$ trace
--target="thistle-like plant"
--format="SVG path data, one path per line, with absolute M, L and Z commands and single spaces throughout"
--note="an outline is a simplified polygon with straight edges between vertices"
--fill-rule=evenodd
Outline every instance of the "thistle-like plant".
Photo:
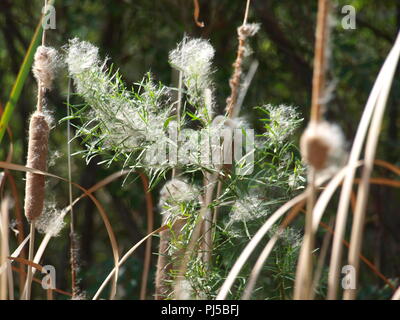
M 145 169 L 152 182 L 166 175 L 170 169 L 179 168 L 179 177 L 174 177 L 165 184 L 160 193 L 160 208 L 163 224 L 169 226 L 169 231 L 162 233 L 156 284 L 162 288 L 156 293 L 163 298 L 194 298 L 199 299 L 215 297 L 238 252 L 272 211 L 303 185 L 303 170 L 298 151 L 289 139 L 301 121 L 295 108 L 282 105 L 275 107 L 271 105 L 256 108 L 260 113 L 263 130 L 254 134 L 245 118 L 234 118 L 223 115 L 214 116 L 213 84 L 210 75 L 213 70 L 211 60 L 215 51 L 207 40 L 185 38 L 169 56 L 170 64 L 179 71 L 182 78 L 182 85 L 178 88 L 171 88 L 157 82 L 148 74 L 130 90 L 126 88 L 118 72 L 112 72 L 105 60 L 100 59 L 97 48 L 88 42 L 73 39 L 66 47 L 66 57 L 69 73 L 75 84 L 76 94 L 84 99 L 84 105 L 74 105 L 73 118 L 77 127 L 77 137 L 81 138 L 86 149 L 82 151 L 88 161 L 96 154 L 102 154 L 107 164 L 117 161 L 124 167 Z M 245 270 L 240 276 L 241 280 L 233 291 L 233 297 L 241 297 L 249 270 Z M 238 148 L 246 149 L 241 158 L 233 157 L 228 165 L 224 163 L 224 152 L 238 152 Z M 150 155 L 157 155 L 163 152 L 169 157 L 157 162 Z M 214 196 L 212 190 L 218 180 L 221 186 L 221 192 Z M 235 133 L 242 139 L 243 145 L 234 146 Z M 174 89 L 179 91 L 178 101 L 173 101 L 171 93 Z M 285 252 L 291 248 L 283 243 L 278 250 Z M 278 281 L 278 277 L 271 271 L 271 281 Z M 280 254 L 279 259 L 285 266 L 285 254 Z M 218 216 L 211 213 L 216 207 L 221 211 Z M 185 267 L 184 278 L 180 275 L 182 263 Z M 287 295 L 286 291 L 289 281 L 285 281 L 283 295 Z M 273 298 L 268 288 L 264 293 Z

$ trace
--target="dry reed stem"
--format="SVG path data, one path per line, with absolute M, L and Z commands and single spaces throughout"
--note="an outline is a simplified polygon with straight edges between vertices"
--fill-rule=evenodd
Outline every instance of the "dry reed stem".
M 251 295 L 252 294 L 258 278 L 267 259 L 273 248 L 280 237 L 281 232 L 283 232 L 286 227 L 290 224 L 302 209 L 306 201 L 303 200 L 296 204 L 289 212 L 283 221 L 280 225 L 278 229 L 271 238 L 266 245 L 258 258 L 252 270 L 248 280 L 243 294 L 241 298 L 242 300 L 246 300 L 250 299 Z
M 270 216 L 260 229 L 256 233 L 251 240 L 246 246 L 236 261 L 223 284 L 215 300 L 225 300 L 234 282 L 242 268 L 247 261 L 251 254 L 259 243 L 270 229 L 287 211 L 300 202 L 306 199 L 307 194 L 304 192 L 295 197 L 284 204 Z
M 332 233 L 328 232 L 325 233 L 323 240 L 320 255 L 319 254 L 317 266 L 314 276 L 311 289 L 310 291 L 309 298 L 310 300 L 314 300 L 316 291 L 318 287 L 322 274 L 325 260 L 328 252 L 330 242 L 332 237 Z M 331 218 L 329 225 L 331 227 L 333 226 L 334 220 Z M 322 222 L 320 222 L 321 226 Z
M 52 289 L 48 289 L 47 288 L 46 293 L 47 300 L 53 300 L 53 291 Z
M 168 266 L 168 260 L 166 255 L 171 234 L 170 235 L 170 230 L 166 230 L 161 232 L 159 236 L 160 237 L 157 263 L 155 279 L 155 300 L 161 300 L 168 295 L 168 287 L 166 283 L 170 278 L 168 274 L 171 269 L 171 266 Z M 182 102 L 183 78 L 183 72 L 179 69 L 178 86 L 178 94 L 176 104 L 177 104 L 176 115 L 177 116 L 178 132 L 180 129 L 181 114 Z M 171 178 L 174 179 L 178 173 L 178 169 L 174 166 L 172 170 Z M 179 148 L 178 141 L 175 142 Z M 196 8 L 196 1 L 195 3 L 195 10 Z M 179 135 L 177 133 L 177 138 Z M 151 241 L 151 238 L 148 239 Z
M 16 222 L 16 226 L 18 231 L 17 237 L 19 245 L 25 239 L 24 233 L 23 222 L 23 218 L 19 194 L 16 185 L 15 180 L 12 174 L 8 170 L 4 170 L 5 176 L 5 181 L 9 181 L 11 188 L 11 194 L 14 201 L 14 210 Z M 7 155 L 7 161 L 11 161 L 13 153 L 13 134 L 11 128 L 7 126 L 7 133 L 9 137 L 10 143 L 10 147 L 9 151 Z M 19 274 L 19 286 L 21 294 L 25 282 L 25 278 L 23 274 Z M 3 113 L 3 108 L 0 102 L 0 117 Z M 25 257 L 25 251 L 22 251 L 22 256 Z
M 243 83 L 239 92 L 237 100 L 236 105 L 232 113 L 232 118 L 235 118 L 239 116 L 245 97 L 259 65 L 259 61 L 255 60 L 251 63 L 249 70 L 246 75 L 243 81 Z
M 71 183 L 85 193 L 73 201 L 74 204 L 83 198 L 88 196 L 94 204 L 98 210 L 106 228 L 112 248 L 114 259 L 114 264 L 116 270 L 110 295 L 111 300 L 115 296 L 118 277 L 118 267 L 119 253 L 118 246 L 112 226 L 104 209 L 100 203 L 91 193 L 116 178 L 131 172 L 131 170 L 127 170 L 113 174 L 95 185 L 88 190 L 78 184 L 56 175 L 47 172 L 8 162 L 0 161 L 0 168 L 24 172 L 28 172 L 42 175 L 58 179 L 68 183 Z M 37 251 L 35 256 L 34 261 L 39 261 L 46 247 L 52 236 L 53 235 L 46 234 L 42 241 L 42 242 Z M 62 220 L 71 208 L 69 205 L 66 210 L 62 211 L 60 218 Z
M 72 294 L 63 290 L 56 288 L 52 291 L 71 297 L 72 297 Z M 26 272 L 21 268 L 19 268 L 12 266 L 12 270 L 18 273 L 24 275 L 22 276 L 26 276 Z M 36 282 L 36 283 L 40 284 L 42 283 L 42 279 L 39 279 L 35 277 L 33 277 L 32 282 Z
M 93 300 L 97 300 L 99 296 L 107 284 L 110 280 L 116 273 L 117 269 L 121 267 L 127 260 L 135 251 L 138 247 L 150 237 L 167 229 L 168 227 L 164 225 L 163 225 L 146 236 L 138 242 L 131 248 L 128 251 L 118 262 L 117 266 L 112 269 L 112 270 L 107 277 L 103 282 L 97 291 L 93 298 Z
M 261 239 L 269 229 L 261 231 L 263 228 L 267 228 L 267 224 L 271 222 L 267 221 L 259 230 L 256 235 L 260 234 L 261 238 L 254 237 L 243 251 L 241 255 L 233 267 L 224 284 L 223 283 L 224 292 L 222 292 L 222 287 L 219 295 L 220 299 L 225 299 L 226 295 L 244 264 Z M 318 200 L 314 208 L 313 217 L 313 228 L 315 233 L 315 231 L 326 207 L 334 192 L 339 185 L 349 168 L 343 168 L 329 183 L 324 190 Z M 249 298 L 256 282 L 261 269 L 272 250 L 277 240 L 279 239 L 278 235 L 279 229 L 265 247 L 252 271 L 248 284 L 245 290 L 245 294 L 244 298 Z M 281 229 L 290 223 L 301 209 L 308 198 L 308 191 L 306 191 L 285 203 L 282 207 L 277 210 L 274 215 L 283 210 L 285 210 L 279 215 L 283 215 L 288 210 L 293 207 L 281 225 Z M 323 184 L 323 181 L 317 181 L 317 185 Z
M 319 0 L 318 5 L 318 9 L 316 33 L 314 65 L 312 88 L 311 121 L 315 121 L 318 122 L 321 118 L 324 111 L 324 107 L 322 99 L 325 88 L 325 74 L 327 62 L 326 52 L 328 47 L 329 35 L 328 17 L 330 5 L 329 0 Z
M 296 271 L 296 278 L 294 292 L 294 299 L 298 300 L 299 299 L 303 300 L 311 298 L 310 297 L 312 282 L 313 260 L 314 238 L 314 233 L 312 229 L 313 219 L 313 212 L 316 198 L 315 175 L 315 169 L 311 167 L 309 170 L 309 175 L 307 191 L 307 209 L 305 225 L 305 233 Z
M 77 281 L 77 271 L 79 266 L 78 261 L 78 242 L 77 235 L 75 232 L 75 217 L 74 212 L 71 205 L 70 219 L 70 254 L 71 276 L 71 285 L 73 298 L 79 295 L 80 291 Z M 68 81 L 67 104 L 67 118 L 68 116 L 67 125 L 67 158 L 68 176 L 68 180 L 72 181 L 71 155 L 71 138 L 70 113 L 70 98 L 71 80 L 69 77 Z M 69 204 L 72 205 L 72 185 L 70 182 L 68 186 Z
M 206 173 L 204 181 L 205 191 L 205 200 L 202 206 L 205 211 L 204 219 L 203 224 L 203 240 L 202 242 L 203 260 L 208 267 L 211 262 L 211 258 L 213 245 L 212 237 L 213 233 L 213 212 L 209 207 L 213 200 L 213 196 L 216 183 L 217 185 L 217 191 L 221 182 L 218 179 L 219 173 Z M 220 168 L 217 168 L 218 172 L 220 171 Z
M 399 32 L 394 48 L 394 57 L 390 69 L 386 75 L 386 80 L 378 97 L 371 124 L 365 149 L 365 162 L 362 173 L 361 180 L 358 188 L 357 199 L 352 230 L 348 260 L 349 264 L 355 268 L 356 276 L 358 279 L 359 264 L 359 254 L 361 250 L 362 241 L 366 210 L 370 183 L 369 182 L 372 173 L 374 160 L 384 113 L 393 79 L 397 66 L 400 54 L 400 34 Z M 344 299 L 348 300 L 356 298 L 357 289 L 348 289 L 344 291 Z M 358 283 L 357 279 L 356 280 L 356 286 Z
M 48 137 L 50 129 L 46 117 L 42 114 L 44 94 L 46 89 L 42 84 L 42 80 L 39 75 L 37 78 L 38 87 L 38 91 L 36 111 L 33 115 L 30 120 L 28 148 L 27 166 L 42 171 L 46 171 L 48 147 Z M 34 255 L 35 223 L 35 219 L 42 213 L 44 205 L 45 183 L 45 177 L 27 172 L 26 177 L 25 210 L 25 214 L 30 224 L 30 231 L 31 235 L 29 245 L 29 254 L 28 258 L 32 260 Z M 25 299 L 30 301 L 32 276 L 33 271 L 31 267 L 28 267 L 25 288 Z M 35 60 L 33 69 L 36 78 L 35 72 L 37 67 L 42 71 L 39 65 L 46 60 L 46 55 L 37 56 L 35 53 Z M 43 28 L 42 37 L 42 46 L 45 46 L 46 30 Z M 44 7 L 47 7 L 48 0 L 44 0 Z
M 247 0 L 242 26 L 238 28 L 238 41 L 239 41 L 236 60 L 233 65 L 234 71 L 232 76 L 229 82 L 231 90 L 231 94 L 226 101 L 227 104 L 226 111 L 228 118 L 232 118 L 239 113 L 238 109 L 240 109 L 242 101 L 239 106 L 239 108 L 237 103 L 239 94 L 240 80 L 242 72 L 242 66 L 245 49 L 246 39 L 250 36 L 251 32 L 247 25 L 247 21 L 249 10 L 251 0 Z M 206 207 L 204 222 L 204 237 L 203 241 L 204 261 L 206 264 L 210 264 L 213 244 L 213 230 L 216 226 L 218 210 L 218 206 L 212 211 L 207 208 L 212 203 L 212 194 L 214 190 L 214 184 L 217 182 L 219 173 L 214 177 L 211 175 L 205 176 L 205 180 L 208 180 L 211 185 L 213 185 L 212 190 L 207 189 L 211 194 L 210 202 L 204 204 Z M 218 181 L 217 186 L 217 197 L 219 197 L 222 187 L 222 182 Z M 250 77 L 252 78 L 254 75 L 256 67 L 252 65 L 254 69 L 251 69 Z M 221 168 L 218 168 L 217 171 L 220 172 Z M 247 91 L 246 87 L 245 91 Z
M 231 91 L 231 95 L 227 99 L 226 104 L 227 102 L 226 111 L 228 117 L 231 117 L 234 111 L 238 96 L 240 83 L 240 78 L 242 74 L 242 66 L 245 49 L 246 40 L 249 35 L 246 29 L 247 19 L 249 10 L 250 0 L 247 0 L 245 13 L 243 23 L 238 29 L 238 41 L 239 41 L 236 60 L 233 65 L 234 69 L 232 76 L 229 81 Z
M 7 170 L 5 170 L 11 186 L 11 192 L 14 202 L 14 207 L 15 217 L 17 224 L 18 236 L 17 234 L 18 244 L 19 246 L 23 241 L 25 237 L 25 232 L 23 226 L 23 217 L 19 195 L 13 175 Z M 20 293 L 22 293 L 23 287 L 25 282 L 25 278 L 24 274 L 19 274 L 19 283 Z M 21 255 L 21 257 L 25 258 L 26 257 L 25 250 L 22 250 Z
M 200 7 L 198 1 L 199 0 L 194 0 L 194 15 L 193 13 L 194 20 L 195 22 L 198 27 L 203 28 L 205 26 L 204 22 L 200 22 L 199 19 L 200 11 Z
M 363 255 L 360 253 L 359 257 L 373 273 L 377 276 L 384 282 L 393 290 L 395 290 L 395 288 L 391 281 L 380 272 L 374 264 Z M 333 235 L 335 234 L 334 230 L 327 225 L 321 221 L 320 224 L 323 228 Z M 349 242 L 343 239 L 342 244 L 347 248 L 351 247 L 350 246 Z
M 160 237 L 157 263 L 155 279 L 155 299 L 160 300 L 164 297 L 168 295 L 168 286 L 165 285 L 165 283 L 169 278 L 168 274 L 171 268 L 167 266 L 168 262 L 166 256 L 166 252 L 168 248 L 168 243 L 170 236 L 170 230 L 165 231 L 160 233 L 159 237 Z M 182 101 L 183 79 L 183 72 L 179 69 L 178 86 L 178 94 L 176 103 L 177 105 L 176 114 L 177 118 L 178 130 L 180 130 L 181 115 Z M 172 171 L 171 178 L 174 179 L 178 173 L 178 169 L 173 166 Z M 196 12 L 196 7 L 198 10 L 198 4 L 195 0 L 195 14 Z M 176 143 L 179 148 L 178 141 L 176 142 Z M 177 138 L 179 135 L 177 133 Z M 151 231 L 153 227 L 149 230 Z M 151 238 L 148 239 L 151 241 Z
M 342 255 L 342 240 L 344 239 L 344 235 L 346 224 L 351 194 L 355 173 L 355 169 L 349 172 L 344 181 L 340 196 L 335 225 L 335 233 L 333 243 L 329 270 L 328 283 L 328 293 L 327 298 L 331 300 L 336 299 L 337 295 L 341 261 Z M 395 52 L 392 48 L 379 73 L 369 97 L 358 126 L 348 161 L 348 165 L 353 165 L 358 161 L 372 115 L 376 105 L 377 100 L 383 85 L 384 80 L 391 67 L 391 65 Z
M 242 299 L 249 299 L 251 295 L 262 267 L 271 252 L 279 237 L 279 233 L 292 222 L 299 212 L 303 211 L 302 209 L 305 203 L 305 199 L 294 206 L 287 215 L 277 231 L 267 244 L 258 259 L 252 271 L 245 289 Z M 323 213 L 324 213 L 328 203 L 345 176 L 352 168 L 345 167 L 332 179 L 330 181 L 321 194 L 314 208 L 313 218 L 314 216 L 313 227 L 315 233 L 319 224 L 320 225 L 334 236 L 334 231 L 321 221 Z M 366 258 L 360 253 L 360 259 L 380 278 L 393 289 L 394 288 L 390 281 Z M 342 245 L 349 247 L 348 241 L 343 240 Z M 358 162 L 357 167 L 361 166 L 363 162 Z M 313 298 L 313 290 L 310 297 Z
M 392 300 L 400 300 L 400 286 L 396 291 L 392 298 Z
M 210 210 L 208 207 L 212 202 L 214 190 L 218 179 L 218 171 L 213 173 L 206 173 L 204 178 L 205 192 L 203 203 L 201 207 L 200 212 L 198 217 L 188 245 L 184 252 L 182 260 L 179 267 L 178 272 L 176 279 L 176 283 L 174 287 L 174 295 L 175 299 L 180 299 L 182 293 L 182 289 L 181 282 L 184 278 L 186 273 L 191 255 L 194 251 L 196 245 L 198 241 L 201 236 L 202 230 L 204 226 L 204 222 L 206 218 L 211 220 L 209 216 Z M 211 236 L 211 229 L 209 233 Z
M 313 210 L 315 202 L 315 178 L 316 170 L 321 169 L 326 161 L 326 157 L 322 156 L 327 154 L 328 146 L 322 145 L 316 140 L 307 139 L 305 147 L 302 148 L 302 153 L 307 152 L 307 158 L 314 160 L 310 164 L 309 172 L 308 187 L 307 212 L 305 224 L 305 233 L 296 271 L 296 276 L 294 294 L 294 299 L 309 299 L 311 294 L 312 286 L 312 273 L 313 269 L 312 256 L 312 252 L 314 248 L 314 235 L 312 227 L 313 219 Z M 319 0 L 318 5 L 318 9 L 316 33 L 313 80 L 310 124 L 317 123 L 321 120 L 324 107 L 322 99 L 325 88 L 325 76 L 327 60 L 327 50 L 329 38 L 329 29 L 328 16 L 330 5 L 329 0 Z
M 1 241 L 1 249 L 0 260 L 1 265 L 5 265 L 5 271 L 1 272 L 0 283 L 0 300 L 7 300 L 7 296 L 11 300 L 13 300 L 13 286 L 12 275 L 10 279 L 11 267 L 10 269 L 10 264 L 7 258 L 9 254 L 9 212 L 8 214 L 9 206 L 9 199 L 7 196 L 1 203 L 0 219 Z
M 30 300 L 31 294 L 31 285 L 33 274 L 33 270 L 31 266 L 27 266 L 27 273 L 26 282 L 22 296 L 22 299 L 26 300 Z M 35 229 L 35 222 L 33 219 L 30 224 L 30 233 L 29 246 L 28 259 L 29 261 L 33 261 L 34 251 Z
M 159 247 L 157 265 L 156 269 L 155 288 L 155 300 L 163 300 L 168 294 L 168 290 L 169 288 L 166 282 L 169 278 L 168 274 L 170 270 L 170 266 L 168 262 L 167 254 L 170 237 L 170 230 L 166 230 L 161 232 L 160 233 L 159 238 L 160 236 Z
M 144 173 L 139 172 L 140 177 L 142 181 L 143 186 L 145 193 L 146 204 L 147 222 L 147 233 L 150 234 L 154 227 L 154 212 L 153 200 L 152 195 L 149 188 L 148 180 Z M 145 255 L 143 270 L 141 283 L 140 298 L 142 300 L 146 299 L 146 293 L 148 277 L 151 265 L 152 238 L 150 236 L 146 242 Z

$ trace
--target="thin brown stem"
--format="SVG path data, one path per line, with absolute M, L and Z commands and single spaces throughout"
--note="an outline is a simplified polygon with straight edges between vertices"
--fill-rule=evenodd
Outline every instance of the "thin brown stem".
M 30 224 L 30 235 L 29 248 L 28 259 L 29 261 L 33 261 L 34 253 L 35 231 L 35 222 L 33 219 Z M 25 286 L 25 295 L 24 299 L 26 300 L 30 300 L 31 296 L 31 286 L 33 274 L 33 269 L 30 265 L 27 268 L 27 274 Z
M 142 180 L 143 188 L 145 192 L 146 205 L 147 219 L 147 234 L 151 233 L 153 229 L 154 225 L 154 213 L 153 198 L 151 193 L 149 189 L 148 180 L 144 173 L 139 173 L 141 180 Z M 146 293 L 148 277 L 151 265 L 152 238 L 153 237 L 149 237 L 146 242 L 145 255 L 143 270 L 141 283 L 140 298 L 142 300 L 146 299 Z
M 240 80 L 242 73 L 242 65 L 245 52 L 245 48 L 246 40 L 249 35 L 245 30 L 247 22 L 250 0 L 247 0 L 243 23 L 241 27 L 238 28 L 238 40 L 239 42 L 237 52 L 237 56 L 235 61 L 233 65 L 234 71 L 230 80 L 229 83 L 231 90 L 231 95 L 227 98 L 226 103 L 227 103 L 226 110 L 228 117 L 232 117 L 237 102 L 239 91 L 240 84 Z
M 324 111 L 324 103 L 322 98 L 325 85 L 325 74 L 327 61 L 326 56 L 326 52 L 328 44 L 329 36 L 328 16 L 330 4 L 329 5 L 329 0 L 319 0 L 318 5 L 318 10 L 316 34 L 313 78 L 312 85 L 311 119 L 313 121 L 319 121 L 321 118 Z

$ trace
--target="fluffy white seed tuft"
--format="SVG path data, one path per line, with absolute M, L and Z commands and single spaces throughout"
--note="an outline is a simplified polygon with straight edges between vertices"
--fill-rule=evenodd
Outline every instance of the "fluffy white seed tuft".
M 271 142 L 275 144 L 279 144 L 283 143 L 286 139 L 292 135 L 297 128 L 300 122 L 298 113 L 294 107 L 285 105 L 274 106 L 269 104 L 263 107 L 268 113 L 269 117 L 268 130 L 264 134 Z
M 251 24 L 246 24 L 239 27 L 238 30 L 239 37 L 245 39 L 245 38 L 254 36 L 259 30 L 261 25 L 260 23 L 249 23 Z
M 50 47 L 43 46 L 39 46 L 37 49 L 34 57 L 34 61 L 32 70 L 35 78 L 44 90 L 50 90 L 54 79 L 59 60 L 57 52 L 54 48 Z
M 193 201 L 197 198 L 197 191 L 195 187 L 182 180 L 174 178 L 166 183 L 163 187 L 160 192 L 160 204 L 161 208 L 165 203 L 177 203 Z
M 77 37 L 69 41 L 68 52 L 66 59 L 68 66 L 69 73 L 73 75 L 77 75 L 90 69 L 97 68 L 100 61 L 99 59 L 98 48 L 90 43 L 85 41 L 80 41 Z
M 211 84 L 210 75 L 212 72 L 212 60 L 215 51 L 211 44 L 207 40 L 201 39 L 189 39 L 185 38 L 177 47 L 169 53 L 169 61 L 172 66 L 183 73 L 183 81 L 187 89 L 188 98 L 190 103 L 199 107 L 209 108 L 210 105 L 207 106 L 207 100 L 210 101 L 209 97 L 204 97 L 205 94 L 209 96 L 212 92 L 205 93 L 206 89 L 211 90 Z
M 268 212 L 263 204 L 264 201 L 253 195 L 249 195 L 235 201 L 230 214 L 230 219 L 232 222 L 241 221 L 245 222 L 265 216 Z
M 211 69 L 211 61 L 214 55 L 214 49 L 208 41 L 203 39 L 184 39 L 177 47 L 177 48 L 170 52 L 169 57 L 170 64 L 176 68 L 184 73 L 184 77 L 196 79 L 196 78 L 205 77 L 210 73 Z
M 36 221 L 36 227 L 39 232 L 43 233 L 48 234 L 53 237 L 57 237 L 63 228 L 64 228 L 65 224 L 63 217 L 62 211 L 57 209 L 54 203 L 49 203 L 46 207 L 42 214 Z
M 182 180 L 174 178 L 166 183 L 163 187 L 160 192 L 160 196 L 159 205 L 161 209 L 161 213 L 163 216 L 163 220 L 164 222 L 170 219 L 174 219 L 181 215 L 181 204 L 186 203 L 193 201 L 198 201 L 199 195 L 198 189 L 194 186 Z

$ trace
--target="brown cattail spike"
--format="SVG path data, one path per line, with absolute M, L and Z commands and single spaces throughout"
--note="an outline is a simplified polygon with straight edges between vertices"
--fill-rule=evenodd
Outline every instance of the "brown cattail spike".
M 35 112 L 30 119 L 28 148 L 27 167 L 45 171 L 47 166 L 48 142 L 49 133 L 50 129 L 47 117 L 46 115 L 40 112 Z M 43 210 L 44 205 L 45 185 L 45 176 L 28 172 L 26 176 L 25 213 L 26 217 L 30 221 L 34 220 L 40 216 Z
M 324 120 L 317 122 L 311 121 L 301 137 L 300 145 L 303 158 L 307 164 L 311 166 L 318 171 L 335 164 L 335 162 L 341 163 L 346 154 L 344 150 L 344 137 L 339 127 Z

